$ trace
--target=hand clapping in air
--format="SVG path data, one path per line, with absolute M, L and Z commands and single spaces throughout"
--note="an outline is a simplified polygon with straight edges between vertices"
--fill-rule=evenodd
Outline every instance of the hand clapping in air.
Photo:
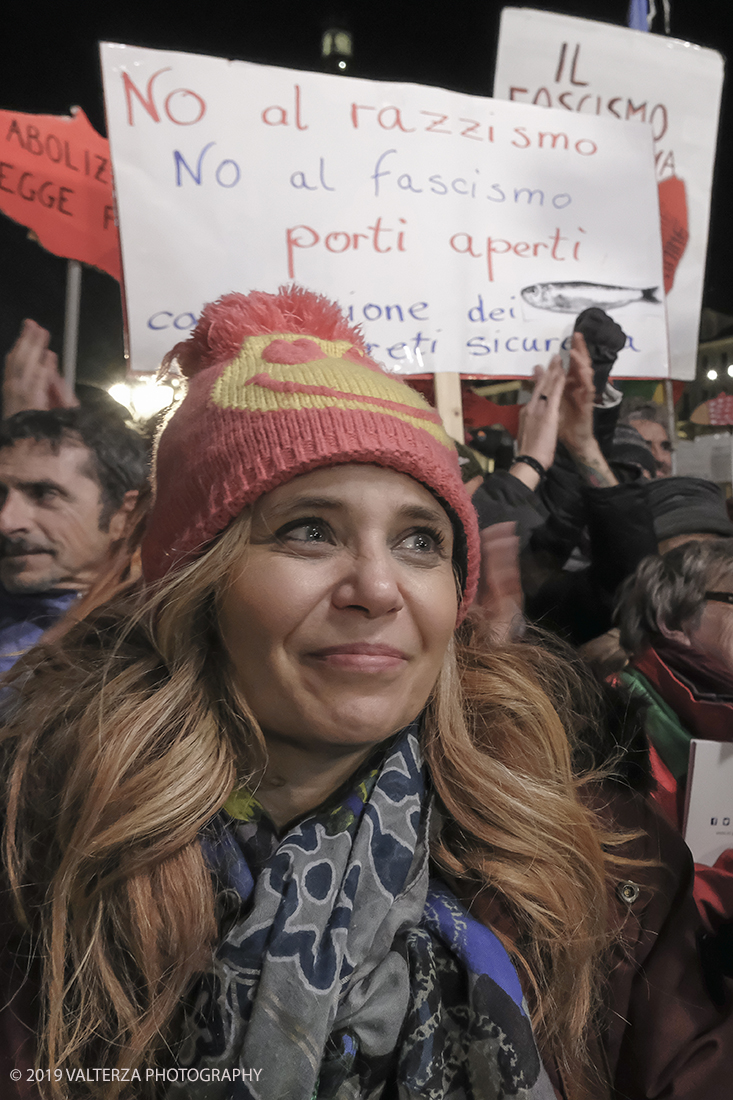
M 30 319 L 26 319 L 17 340 L 5 357 L 5 369 L 2 388 L 3 416 L 6 418 L 18 412 L 31 409 L 40 410 L 75 407 L 78 401 L 65 380 L 59 372 L 57 354 L 49 349 L 50 332 Z
M 565 376 L 560 355 L 555 355 L 547 368 L 536 366 L 534 371 L 535 385 L 530 399 L 522 413 L 517 449 L 517 456 L 532 458 L 546 471 L 553 463 L 557 442 L 561 403 L 565 384 Z M 540 480 L 540 474 L 534 465 L 519 460 L 511 467 L 511 473 L 531 489 L 536 489 Z

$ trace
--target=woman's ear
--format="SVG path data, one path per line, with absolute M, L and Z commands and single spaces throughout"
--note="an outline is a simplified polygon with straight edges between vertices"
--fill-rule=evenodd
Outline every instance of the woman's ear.
M 659 631 L 666 639 L 688 647 L 692 645 L 692 641 L 683 630 L 671 630 L 664 622 L 660 620 L 658 624 Z

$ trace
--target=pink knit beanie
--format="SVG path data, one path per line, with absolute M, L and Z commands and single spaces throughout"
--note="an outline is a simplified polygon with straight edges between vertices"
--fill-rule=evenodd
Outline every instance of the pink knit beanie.
M 156 495 L 142 547 L 143 576 L 151 583 L 198 556 L 241 510 L 275 487 L 314 469 L 350 463 L 375 464 L 408 474 L 431 490 L 450 514 L 455 532 L 454 559 L 460 571 L 463 591 L 462 615 L 474 597 L 478 580 L 479 546 L 476 514 L 461 480 L 457 452 L 435 412 L 415 390 L 385 373 L 367 357 L 361 333 L 347 323 L 337 304 L 295 285 L 277 293 L 229 294 L 206 306 L 192 335 L 166 355 L 166 365 L 176 360 L 188 381 L 188 392 L 160 435 L 156 459 Z

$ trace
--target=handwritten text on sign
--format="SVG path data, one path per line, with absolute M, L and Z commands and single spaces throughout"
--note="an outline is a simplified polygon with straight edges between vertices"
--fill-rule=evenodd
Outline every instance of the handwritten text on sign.
M 682 41 L 589 20 L 529 9 L 507 8 L 503 11 L 493 94 L 499 97 L 567 112 L 644 125 L 651 132 L 665 233 L 665 257 L 671 372 L 674 378 L 689 379 L 695 376 L 699 322 L 705 264 L 711 188 L 724 61 L 718 53 Z
M 390 84 L 108 44 L 102 46 L 106 101 L 120 217 L 133 368 L 153 370 L 164 352 L 189 332 L 205 302 L 231 290 L 272 289 L 291 279 L 339 299 L 354 321 L 362 323 L 373 354 L 392 370 L 408 373 L 443 370 L 492 375 L 526 375 L 566 341 L 576 312 L 592 303 L 616 309 L 630 338 L 619 372 L 633 376 L 665 373 L 665 339 L 657 199 L 649 132 L 641 126 L 630 135 L 608 122 L 405 84 Z

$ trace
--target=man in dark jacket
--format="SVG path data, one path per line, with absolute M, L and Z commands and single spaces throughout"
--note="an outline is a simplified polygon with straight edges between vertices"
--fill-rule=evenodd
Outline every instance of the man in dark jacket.
M 127 531 L 129 520 L 141 492 L 147 485 L 147 458 L 144 440 L 118 418 L 79 408 L 19 412 L 0 424 L 0 672 L 7 671 L 76 600 L 98 580 Z

